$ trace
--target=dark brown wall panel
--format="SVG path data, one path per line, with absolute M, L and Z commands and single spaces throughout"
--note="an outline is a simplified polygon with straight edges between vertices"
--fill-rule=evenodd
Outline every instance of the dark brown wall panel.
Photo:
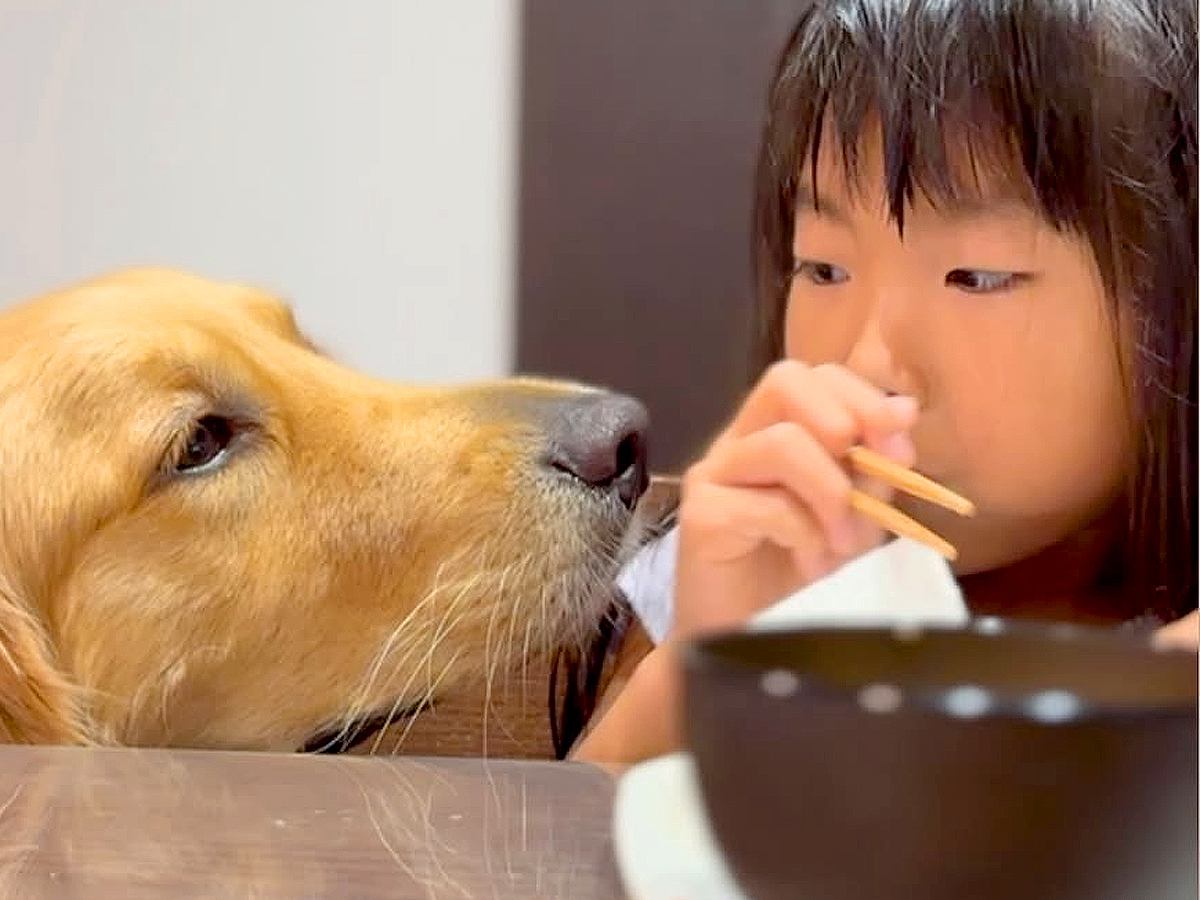
M 525 0 L 523 23 L 519 225 L 517 363 L 521 371 L 574 377 L 633 393 L 649 403 L 654 423 L 651 452 L 655 469 L 677 468 L 701 448 L 745 389 L 750 328 L 749 224 L 753 166 L 767 82 L 777 52 L 796 14 L 798 3 L 755 0 Z

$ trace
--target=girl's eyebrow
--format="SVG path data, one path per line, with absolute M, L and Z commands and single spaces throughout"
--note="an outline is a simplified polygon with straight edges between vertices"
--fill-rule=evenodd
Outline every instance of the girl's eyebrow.
M 835 201 L 824 198 L 818 199 L 807 186 L 801 185 L 796 187 L 795 208 L 795 213 L 805 212 L 814 213 L 847 228 L 853 227 L 850 218 L 846 213 Z
M 985 218 L 1026 219 L 1034 214 L 1027 200 L 1011 193 L 1002 193 L 979 197 L 963 197 L 935 204 L 935 208 L 939 216 L 956 224 Z

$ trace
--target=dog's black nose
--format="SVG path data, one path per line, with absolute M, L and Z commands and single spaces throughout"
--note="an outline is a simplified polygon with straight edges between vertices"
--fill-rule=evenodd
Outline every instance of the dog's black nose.
M 612 489 L 627 508 L 632 509 L 647 487 L 646 439 L 649 417 L 646 408 L 635 399 L 619 394 L 596 391 L 565 399 L 555 405 L 555 411 L 546 424 L 549 444 L 548 465 L 591 486 Z

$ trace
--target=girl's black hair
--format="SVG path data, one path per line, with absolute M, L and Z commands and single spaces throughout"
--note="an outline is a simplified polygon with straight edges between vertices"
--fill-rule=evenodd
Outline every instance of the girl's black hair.
M 600 689 L 606 667 L 620 650 L 633 614 L 628 602 L 614 589 L 614 597 L 599 624 L 597 631 L 583 647 L 562 647 L 555 652 L 551 662 L 548 699 L 551 740 L 556 759 L 565 759 L 593 717 L 600 698 Z
M 756 177 L 755 264 L 760 312 L 755 371 L 782 356 L 783 325 L 792 263 L 793 215 L 798 183 L 814 176 L 820 153 L 838 153 L 851 179 L 857 176 L 857 151 L 868 128 L 881 129 L 885 188 L 890 214 L 902 232 L 906 210 L 918 195 L 936 204 L 983 187 L 970 173 L 1003 174 L 1054 227 L 1079 234 L 1091 245 L 1110 302 L 1131 401 L 1136 460 L 1128 488 L 1128 532 L 1115 550 L 1129 615 L 1173 619 L 1196 607 L 1197 553 L 1196 511 L 1197 101 L 1197 8 L 1192 0 L 816 0 L 808 5 L 785 47 L 773 81 Z

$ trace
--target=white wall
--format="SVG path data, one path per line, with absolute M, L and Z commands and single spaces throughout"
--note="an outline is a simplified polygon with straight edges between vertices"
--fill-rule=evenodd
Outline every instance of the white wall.
M 412 380 L 455 380 L 504 374 L 513 360 L 518 0 L 352 0 L 0 0 L 0 305 L 112 267 L 130 264 L 164 264 L 265 285 L 290 297 L 306 330 L 340 358 L 381 376 Z

